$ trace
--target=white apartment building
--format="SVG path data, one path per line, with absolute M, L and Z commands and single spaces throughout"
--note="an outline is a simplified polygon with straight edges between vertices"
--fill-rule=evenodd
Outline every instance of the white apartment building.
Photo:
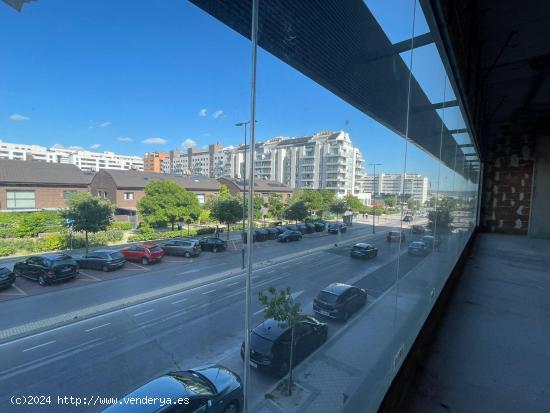
M 0 141 L 0 159 L 25 160 L 34 160 L 43 162 L 73 164 L 86 171 L 97 171 L 101 169 L 136 170 L 143 171 L 143 158 L 136 156 L 131 156 L 119 155 L 112 152 L 95 152 L 76 149 L 56 147 L 47 148 L 39 145 L 32 145 L 11 143 Z
M 395 174 L 381 173 L 376 175 L 376 181 L 372 175 L 367 175 L 361 178 L 361 184 L 364 192 L 375 193 L 376 196 L 389 195 L 395 195 L 399 196 L 403 195 L 408 198 L 410 197 L 423 203 L 428 199 L 429 182 L 428 177 L 418 174 Z

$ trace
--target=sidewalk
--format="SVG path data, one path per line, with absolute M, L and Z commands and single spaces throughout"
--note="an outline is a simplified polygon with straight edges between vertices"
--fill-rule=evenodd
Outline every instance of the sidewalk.
M 279 397 L 274 400 L 267 398 L 254 407 L 255 412 L 289 413 L 293 412 L 302 413 L 376 411 L 394 377 L 440 291 L 456 259 L 452 253 L 442 253 L 434 252 L 420 263 L 410 272 L 402 276 L 392 288 L 372 302 L 355 316 L 320 348 L 294 370 L 294 377 L 298 390 L 292 398 Z M 448 248 L 449 252 L 456 249 Z

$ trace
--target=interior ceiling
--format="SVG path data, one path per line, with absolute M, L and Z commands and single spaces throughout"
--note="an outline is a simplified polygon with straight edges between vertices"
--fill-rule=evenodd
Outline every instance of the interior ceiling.
M 493 139 L 506 131 L 515 134 L 546 135 L 550 136 L 550 0 L 481 0 L 474 2 L 479 20 L 478 27 L 480 58 L 480 84 L 481 92 L 479 126 L 479 134 L 485 147 Z

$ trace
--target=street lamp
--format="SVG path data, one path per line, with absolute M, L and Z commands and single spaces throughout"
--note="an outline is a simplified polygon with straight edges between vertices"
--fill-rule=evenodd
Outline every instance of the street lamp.
M 375 206 L 376 194 L 376 166 L 380 166 L 383 164 L 379 163 L 371 163 L 367 165 L 369 166 L 373 166 L 373 211 L 372 209 L 373 215 L 373 234 L 375 234 L 375 215 L 376 209 L 375 211 L 376 204 Z

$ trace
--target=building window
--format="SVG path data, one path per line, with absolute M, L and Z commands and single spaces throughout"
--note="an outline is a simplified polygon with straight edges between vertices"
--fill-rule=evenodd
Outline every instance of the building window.
M 78 192 L 79 191 L 73 190 L 64 190 L 63 193 L 63 197 L 65 200 L 69 199 L 72 195 Z
M 124 200 L 133 200 L 134 198 L 134 192 L 124 192 Z
M 205 201 L 205 195 L 203 194 L 197 194 L 197 199 L 200 205 L 204 205 Z
M 35 191 L 7 191 L 7 209 L 35 209 Z

